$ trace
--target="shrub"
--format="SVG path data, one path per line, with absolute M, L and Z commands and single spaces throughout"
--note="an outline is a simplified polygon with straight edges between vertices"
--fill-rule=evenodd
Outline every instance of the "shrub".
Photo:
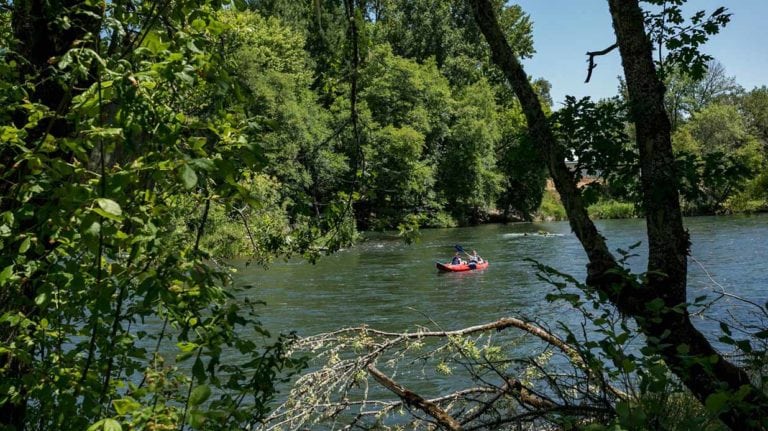
M 593 218 L 605 219 L 634 218 L 638 216 L 636 209 L 634 204 L 627 202 L 622 202 L 614 200 L 609 200 L 605 201 L 600 201 L 588 207 L 589 216 Z
M 540 206 L 535 215 L 535 219 L 548 220 L 566 220 L 567 216 L 564 208 L 557 193 L 548 189 L 544 195 Z

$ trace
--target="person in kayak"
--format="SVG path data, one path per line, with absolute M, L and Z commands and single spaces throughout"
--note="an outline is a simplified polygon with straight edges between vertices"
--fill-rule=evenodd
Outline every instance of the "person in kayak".
M 476 250 L 474 250 L 473 249 L 472 254 L 469 259 L 470 264 L 473 263 L 480 263 L 484 260 L 478 255 Z
M 462 264 L 462 261 L 459 252 L 456 252 L 451 261 L 451 264 L 454 265 L 458 265 Z

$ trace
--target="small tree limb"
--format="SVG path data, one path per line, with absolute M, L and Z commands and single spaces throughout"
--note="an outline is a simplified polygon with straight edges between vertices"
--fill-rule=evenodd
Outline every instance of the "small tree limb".
M 367 367 L 368 372 L 381 384 L 404 400 L 406 404 L 411 405 L 423 411 L 432 417 L 442 426 L 450 430 L 458 431 L 462 430 L 461 424 L 449 414 L 435 404 L 429 401 L 417 394 L 409 390 L 384 374 L 370 363 Z
M 585 83 L 589 83 L 593 71 L 597 66 L 594 61 L 594 57 L 607 54 L 612 51 L 618 47 L 618 43 L 615 43 L 610 46 L 602 50 L 598 51 L 592 51 L 585 54 L 589 56 L 588 62 L 589 62 L 588 70 L 588 74 L 586 78 Z

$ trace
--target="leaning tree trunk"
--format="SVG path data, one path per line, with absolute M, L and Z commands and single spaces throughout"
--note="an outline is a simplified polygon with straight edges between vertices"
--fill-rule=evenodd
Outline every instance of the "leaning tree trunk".
M 689 242 L 687 233 L 683 227 L 670 136 L 670 126 L 663 104 L 664 87 L 658 78 L 652 60 L 652 46 L 645 32 L 642 12 L 636 0 L 608 0 L 625 71 L 640 157 L 644 209 L 646 214 L 649 253 L 647 282 L 638 288 L 621 277 L 618 265 L 588 215 L 573 177 L 565 165 L 562 150 L 556 141 L 527 76 L 505 38 L 488 0 L 469 0 L 477 23 L 489 44 L 493 61 L 502 70 L 521 103 L 528 123 L 529 133 L 537 144 L 540 157 L 545 161 L 566 209 L 571 227 L 581 243 L 589 259 L 587 284 L 601 291 L 616 305 L 619 311 L 635 319 L 640 329 L 646 336 L 647 344 L 661 355 L 674 374 L 703 402 L 711 395 L 724 391 L 732 401 L 723 407 L 719 417 L 733 429 L 762 429 L 768 416 L 768 397 L 754 386 L 745 372 L 724 359 L 692 324 L 685 306 L 686 296 L 687 258 Z M 740 390 L 744 397 L 736 401 L 735 393 Z M 658 307 L 646 307 L 652 301 Z
M 631 115 L 636 127 L 636 135 L 641 167 L 641 182 L 649 248 L 647 289 L 664 301 L 665 306 L 660 313 L 660 319 L 648 318 L 656 316 L 638 316 L 638 322 L 652 338 L 670 368 L 702 403 L 714 393 L 721 391 L 732 395 L 741 390 L 746 392 L 743 400 L 737 402 L 735 396 L 730 398 L 733 403 L 719 417 L 733 429 L 763 429 L 768 419 L 768 399 L 764 393 L 753 386 L 747 373 L 724 359 L 692 324 L 686 307 L 682 306 L 686 301 L 687 261 L 689 238 L 683 226 L 677 187 L 678 180 L 671 143 L 671 128 L 664 106 L 664 86 L 659 78 L 652 59 L 652 45 L 645 31 L 643 14 L 637 0 L 608 0 L 628 88 Z M 662 337 L 666 330 L 672 331 L 668 337 Z M 707 358 L 716 358 L 713 365 Z

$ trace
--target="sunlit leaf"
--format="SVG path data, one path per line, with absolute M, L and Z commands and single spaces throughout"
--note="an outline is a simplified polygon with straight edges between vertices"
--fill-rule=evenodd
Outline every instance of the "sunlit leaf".
M 210 396 L 212 392 L 210 387 L 204 384 L 195 387 L 190 394 L 189 403 L 192 406 L 197 406 L 201 404 L 207 400 Z
M 193 188 L 197 185 L 198 178 L 195 172 L 188 164 L 184 164 L 181 170 L 181 177 L 182 183 L 185 189 L 189 190 Z

